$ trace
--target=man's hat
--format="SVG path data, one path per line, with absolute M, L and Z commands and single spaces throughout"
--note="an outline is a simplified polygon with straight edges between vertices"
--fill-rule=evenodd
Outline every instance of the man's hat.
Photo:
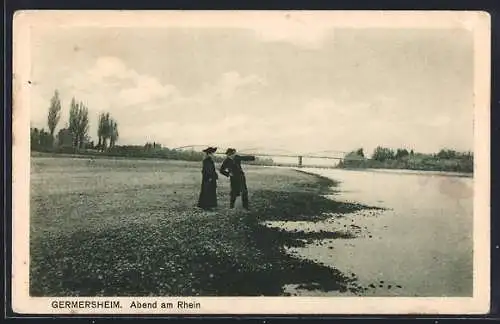
M 225 153 L 227 155 L 231 155 L 237 152 L 236 151 L 234 148 L 228 148 Z
M 209 147 L 205 149 L 202 151 L 209 154 L 211 153 L 215 153 L 217 150 L 217 148 L 215 147 Z

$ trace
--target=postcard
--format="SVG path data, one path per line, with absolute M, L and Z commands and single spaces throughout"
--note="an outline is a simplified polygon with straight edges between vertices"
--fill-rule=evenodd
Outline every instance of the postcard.
M 20 314 L 191 314 L 484 314 L 490 308 L 490 17 L 486 12 L 458 11 L 39 11 L 17 11 L 13 24 L 13 130 L 12 295 L 13 311 Z

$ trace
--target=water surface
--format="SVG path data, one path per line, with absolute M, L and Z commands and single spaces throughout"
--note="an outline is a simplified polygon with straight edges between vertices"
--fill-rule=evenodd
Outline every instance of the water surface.
M 341 201 L 353 202 L 385 208 L 387 210 L 364 210 L 358 213 L 343 215 L 332 215 L 331 219 L 314 224 L 305 222 L 269 223 L 269 226 L 277 226 L 287 229 L 298 228 L 308 230 L 350 231 L 357 236 L 353 239 L 339 239 L 312 243 L 303 248 L 290 249 L 290 253 L 335 267 L 343 272 L 357 276 L 359 283 L 366 288 L 364 295 L 381 296 L 472 296 L 473 244 L 473 179 L 468 177 L 459 177 L 448 174 L 417 172 L 352 171 L 336 169 L 325 169 L 303 168 L 302 171 L 318 174 L 341 182 L 331 198 Z M 296 290 L 291 286 L 286 288 L 299 295 L 338 294 L 342 293 L 325 293 Z

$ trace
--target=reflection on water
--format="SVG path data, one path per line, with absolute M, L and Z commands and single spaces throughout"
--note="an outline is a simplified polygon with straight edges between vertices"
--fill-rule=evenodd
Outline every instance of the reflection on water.
M 387 210 L 374 212 L 363 211 L 343 217 L 334 217 L 326 222 L 315 224 L 268 224 L 289 229 L 298 228 L 312 231 L 320 229 L 332 231 L 350 229 L 355 231 L 357 238 L 332 240 L 318 244 L 310 244 L 304 248 L 297 248 L 289 252 L 333 266 L 346 273 L 354 273 L 359 279 L 360 284 L 368 288 L 364 294 L 376 296 L 472 296 L 472 276 L 473 242 L 472 238 L 473 212 L 473 178 L 420 173 L 380 172 L 304 168 L 300 170 L 321 175 L 340 181 L 339 192 L 334 194 L 332 198 L 341 201 L 347 201 L 387 208 Z M 294 291 L 298 294 L 318 294 L 314 292 Z

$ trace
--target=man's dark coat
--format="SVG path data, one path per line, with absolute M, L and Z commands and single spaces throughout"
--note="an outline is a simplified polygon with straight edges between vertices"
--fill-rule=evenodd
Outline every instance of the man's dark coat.
M 240 192 L 244 192 L 247 190 L 245 174 L 244 173 L 241 166 L 241 161 L 254 161 L 256 157 L 252 156 L 245 156 L 235 155 L 233 159 L 227 157 L 223 162 L 220 168 L 220 173 L 227 177 L 230 176 L 231 190 L 231 196 L 235 197 L 240 196 Z

